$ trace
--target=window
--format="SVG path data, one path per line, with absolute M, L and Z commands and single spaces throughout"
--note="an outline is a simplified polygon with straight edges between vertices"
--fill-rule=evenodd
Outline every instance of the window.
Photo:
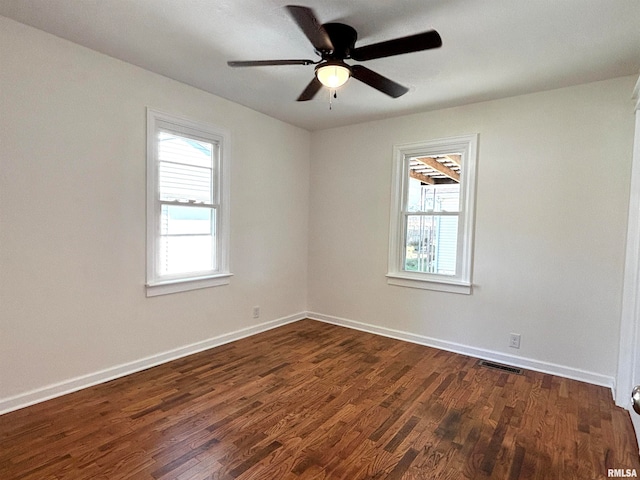
M 223 130 L 148 109 L 147 117 L 147 297 L 213 286 L 228 284 L 230 275 L 228 267 L 229 209 L 228 161 L 229 135 Z
M 471 294 L 471 281 L 477 147 L 477 134 L 394 146 L 393 190 L 391 214 L 388 284 Z

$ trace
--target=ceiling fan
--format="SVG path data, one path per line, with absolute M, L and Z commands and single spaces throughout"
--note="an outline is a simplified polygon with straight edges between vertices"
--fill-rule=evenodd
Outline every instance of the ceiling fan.
M 287 5 L 287 10 L 311 43 L 321 59 L 317 61 L 306 59 L 236 61 L 226 62 L 232 67 L 270 66 L 285 65 L 315 65 L 315 76 L 296 100 L 307 101 L 312 99 L 324 85 L 332 89 L 340 87 L 352 77 L 394 98 L 399 97 L 407 92 L 407 88 L 361 65 L 347 65 L 345 59 L 364 61 L 436 48 L 442 45 L 441 36 L 434 30 L 429 31 L 356 48 L 357 32 L 353 27 L 340 23 L 330 23 L 320 24 L 313 10 L 305 6 Z

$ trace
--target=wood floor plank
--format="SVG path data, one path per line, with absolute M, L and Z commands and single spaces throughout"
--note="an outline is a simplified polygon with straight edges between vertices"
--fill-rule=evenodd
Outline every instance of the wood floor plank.
M 480 367 L 473 358 L 310 320 L 304 320 L 36 405 L 0 416 L 0 479 L 5 480 L 81 479 L 194 480 L 414 479 L 495 479 L 522 480 L 562 478 L 579 480 L 607 478 L 608 468 L 640 469 L 640 461 L 628 412 L 614 406 L 608 389 L 533 371 L 517 375 Z

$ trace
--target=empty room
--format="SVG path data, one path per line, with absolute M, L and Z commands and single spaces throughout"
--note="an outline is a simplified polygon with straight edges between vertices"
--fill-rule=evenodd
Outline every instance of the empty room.
M 293 5 L 273 0 L 0 0 L 0 479 L 172 479 L 449 479 L 604 479 L 640 476 L 640 119 L 640 3 L 635 0 L 446 1 L 312 0 Z

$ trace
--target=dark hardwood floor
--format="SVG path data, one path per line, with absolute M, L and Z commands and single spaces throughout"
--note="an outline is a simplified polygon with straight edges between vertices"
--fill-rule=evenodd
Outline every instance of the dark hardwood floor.
M 607 478 L 608 468 L 640 469 L 637 447 L 627 412 L 614 406 L 608 389 L 536 372 L 517 375 L 479 367 L 476 359 L 309 320 L 304 320 L 85 390 L 0 416 L 0 479 L 40 480 L 45 479 L 382 479 L 578 479 Z

